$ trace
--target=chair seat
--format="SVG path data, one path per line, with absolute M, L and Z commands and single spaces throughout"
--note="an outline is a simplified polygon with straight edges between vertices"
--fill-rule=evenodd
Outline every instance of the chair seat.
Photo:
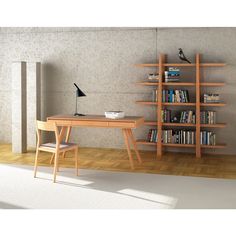
M 59 147 L 60 150 L 70 148 L 77 146 L 78 146 L 77 144 L 73 143 L 66 143 L 62 142 Z M 44 143 L 46 144 L 41 144 L 39 148 L 47 148 L 56 149 L 56 143 Z

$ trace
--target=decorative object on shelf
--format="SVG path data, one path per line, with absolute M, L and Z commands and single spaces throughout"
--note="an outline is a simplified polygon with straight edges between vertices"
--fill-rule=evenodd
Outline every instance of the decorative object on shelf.
M 202 102 L 207 103 L 219 103 L 220 102 L 220 98 L 219 94 L 204 94 L 203 97 L 204 101 Z
M 169 67 L 167 71 L 165 71 L 165 80 L 166 84 L 168 82 L 179 82 L 180 73 L 180 69 L 175 67 Z
M 105 115 L 106 118 L 115 119 L 124 118 L 125 117 L 125 113 L 122 111 L 107 111 L 106 110 Z
M 148 80 L 153 80 L 158 81 L 159 79 L 159 74 L 157 73 L 153 74 L 149 74 L 148 76 Z
M 179 123 L 179 120 L 175 115 L 172 120 L 171 119 L 172 123 Z
M 178 54 L 180 59 L 183 61 L 185 61 L 189 63 L 190 64 L 192 63 L 186 58 L 182 49 L 180 47 L 179 49 L 179 54 Z
M 80 97 L 86 96 L 80 89 L 76 84 L 75 82 L 74 85 L 77 89 L 76 92 L 76 104 L 74 116 L 86 116 L 83 114 L 78 113 L 77 108 L 77 98 Z

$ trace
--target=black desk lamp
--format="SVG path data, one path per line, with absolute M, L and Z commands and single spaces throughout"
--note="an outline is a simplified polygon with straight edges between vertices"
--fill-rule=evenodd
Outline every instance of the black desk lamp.
M 83 114 L 81 114 L 77 112 L 77 98 L 79 97 L 86 96 L 80 89 L 76 84 L 75 82 L 74 84 L 77 89 L 76 92 L 76 105 L 75 112 L 74 116 L 86 116 Z

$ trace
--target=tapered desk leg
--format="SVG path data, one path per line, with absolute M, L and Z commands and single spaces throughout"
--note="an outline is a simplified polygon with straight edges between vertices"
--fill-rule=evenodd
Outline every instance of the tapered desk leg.
M 139 163 L 142 163 L 142 161 L 138 150 L 137 147 L 136 141 L 134 137 L 131 129 L 127 129 L 127 133 L 128 133 L 134 148 L 134 150 L 136 154 L 137 160 L 138 158 Z
M 71 126 L 68 126 L 67 128 L 67 132 L 65 141 L 66 143 L 70 141 L 69 140 L 71 132 Z M 65 156 L 66 152 L 63 152 L 62 157 L 65 158 Z
M 130 162 L 131 169 L 134 169 L 133 159 L 132 156 L 129 144 L 129 140 L 128 139 L 129 135 L 126 129 L 122 129 L 122 131 L 123 133 L 126 146 L 129 158 L 129 162 Z

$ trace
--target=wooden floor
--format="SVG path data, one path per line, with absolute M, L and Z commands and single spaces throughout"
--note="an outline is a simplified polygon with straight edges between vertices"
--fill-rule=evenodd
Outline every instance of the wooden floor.
M 139 151 L 143 160 L 143 164 L 139 164 L 135 160 L 135 170 L 131 170 L 129 165 L 128 156 L 126 150 L 97 148 L 80 148 L 79 152 L 80 162 L 80 168 L 85 169 L 91 169 L 115 171 L 134 172 L 161 174 L 170 175 L 193 176 L 232 179 L 236 179 L 236 156 L 216 155 L 206 155 L 197 160 L 193 154 L 179 153 L 166 153 L 161 160 L 157 160 L 154 152 L 144 151 Z M 11 151 L 11 144 L 0 144 L 0 163 L 17 164 L 33 165 L 35 154 L 34 149 L 24 154 L 13 154 Z M 73 153 L 68 153 L 65 159 L 61 158 L 59 162 L 61 167 L 66 167 L 73 168 L 74 164 Z M 44 166 L 50 166 L 49 162 L 50 160 L 51 154 L 42 152 L 39 157 L 39 165 Z

